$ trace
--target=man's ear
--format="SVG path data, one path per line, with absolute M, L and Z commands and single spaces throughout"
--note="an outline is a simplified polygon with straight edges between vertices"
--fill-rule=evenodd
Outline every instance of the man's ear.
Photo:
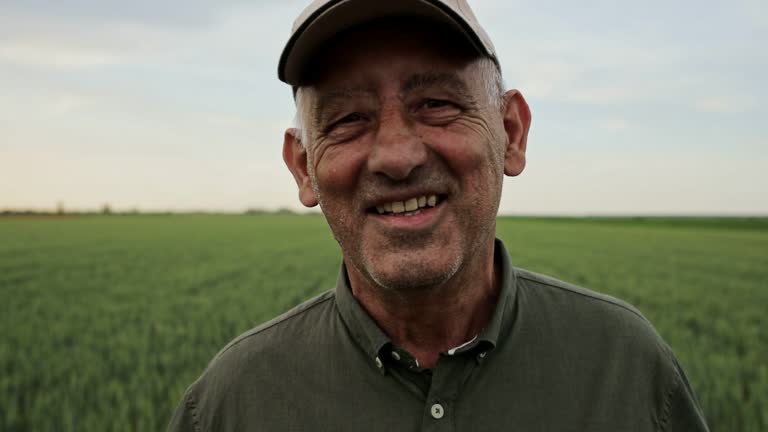
M 297 184 L 299 191 L 299 198 L 303 205 L 307 207 L 313 207 L 317 205 L 318 201 L 313 188 L 311 182 L 308 172 L 308 165 L 306 149 L 300 139 L 300 131 L 294 128 L 290 128 L 285 131 L 283 147 L 283 158 L 285 163 L 292 174 Z
M 526 163 L 525 154 L 527 146 L 527 139 L 531 121 L 531 114 L 527 103 L 520 92 L 516 90 L 510 90 L 504 94 L 504 111 L 502 112 L 504 128 L 508 139 L 505 154 L 505 174 L 509 176 L 516 176 L 522 173 Z

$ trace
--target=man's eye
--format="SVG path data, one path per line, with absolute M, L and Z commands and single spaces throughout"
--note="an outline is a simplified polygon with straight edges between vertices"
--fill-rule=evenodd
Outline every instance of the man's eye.
M 420 102 L 415 113 L 421 120 L 427 124 L 436 125 L 444 125 L 450 122 L 456 118 L 461 114 L 462 110 L 457 104 L 449 101 L 437 99 L 427 99 Z
M 364 114 L 356 113 L 351 113 L 344 116 L 333 122 L 324 129 L 325 136 L 333 141 L 341 142 L 351 139 L 365 131 L 368 119 Z
M 346 131 L 351 127 L 355 127 L 365 120 L 365 117 L 361 114 L 357 113 L 353 113 L 344 116 L 333 122 L 328 125 L 325 129 L 325 133 L 331 134 Z
M 433 99 L 429 99 L 424 102 L 422 106 L 425 108 L 430 109 L 434 109 L 446 107 L 452 105 L 451 103 L 446 101 Z
M 339 120 L 335 123 L 337 125 L 346 123 L 350 123 L 358 121 L 363 120 L 363 118 L 360 114 L 354 113 L 352 114 L 347 115 Z

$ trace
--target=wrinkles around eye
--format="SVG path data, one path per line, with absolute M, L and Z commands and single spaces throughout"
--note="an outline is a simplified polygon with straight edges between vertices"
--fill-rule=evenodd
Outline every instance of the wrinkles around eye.
M 364 117 L 358 113 L 353 113 L 344 116 L 333 122 L 327 127 L 325 129 L 326 132 L 331 132 L 336 128 L 341 126 L 345 126 L 363 121 Z
M 336 124 L 347 123 L 358 121 L 363 119 L 362 115 L 361 115 L 357 113 L 353 113 L 346 116 L 337 121 Z
M 430 99 L 423 102 L 422 107 L 424 109 L 438 109 L 453 105 L 452 103 L 444 100 Z
M 428 123 L 442 123 L 451 121 L 461 114 L 462 110 L 459 106 L 449 101 L 431 99 L 421 103 L 419 107 L 416 110 L 416 114 L 419 118 Z
M 325 137 L 334 142 L 342 142 L 350 139 L 358 135 L 364 128 L 366 119 L 362 114 L 354 113 L 345 116 L 330 124 L 324 131 Z

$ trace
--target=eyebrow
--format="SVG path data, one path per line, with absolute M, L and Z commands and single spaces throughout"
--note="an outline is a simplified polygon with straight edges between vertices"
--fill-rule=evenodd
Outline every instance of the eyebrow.
M 464 99 L 470 100 L 474 100 L 466 83 L 457 74 L 448 72 L 428 72 L 424 73 L 417 73 L 407 78 L 401 87 L 401 93 L 406 94 L 419 90 L 432 87 L 445 87 L 452 91 L 458 96 Z
M 318 94 L 317 100 L 315 105 L 313 118 L 316 120 L 316 127 L 325 122 L 324 116 L 335 107 L 341 106 L 341 102 L 349 99 L 355 96 L 367 96 L 371 97 L 375 95 L 375 90 L 368 86 L 348 86 L 344 87 L 338 87 L 322 93 L 322 95 Z
M 442 87 L 446 88 L 462 99 L 471 103 L 475 101 L 467 84 L 457 74 L 448 72 L 425 72 L 411 75 L 401 84 L 400 93 L 404 95 L 432 87 Z M 375 88 L 365 85 L 341 86 L 323 92 L 317 99 L 314 109 L 315 128 L 319 127 L 327 121 L 327 113 L 342 105 L 342 102 L 356 96 L 375 97 L 376 93 Z

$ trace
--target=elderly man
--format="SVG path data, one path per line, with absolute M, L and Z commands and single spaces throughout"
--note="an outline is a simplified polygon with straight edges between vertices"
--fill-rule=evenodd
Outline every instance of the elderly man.
M 494 47 L 464 0 L 329 0 L 313 2 L 299 17 L 279 63 L 279 78 L 293 86 L 300 127 L 286 131 L 282 155 L 298 185 L 300 202 L 309 207 L 320 205 L 344 257 L 336 288 L 235 339 L 217 355 L 202 376 L 187 391 L 170 426 L 172 431 L 611 431 L 706 431 L 707 427 L 688 382 L 673 353 L 636 309 L 615 299 L 513 267 L 501 242 L 495 239 L 495 222 L 504 175 L 515 176 L 523 171 L 531 115 L 522 94 L 514 90 L 504 92 Z

